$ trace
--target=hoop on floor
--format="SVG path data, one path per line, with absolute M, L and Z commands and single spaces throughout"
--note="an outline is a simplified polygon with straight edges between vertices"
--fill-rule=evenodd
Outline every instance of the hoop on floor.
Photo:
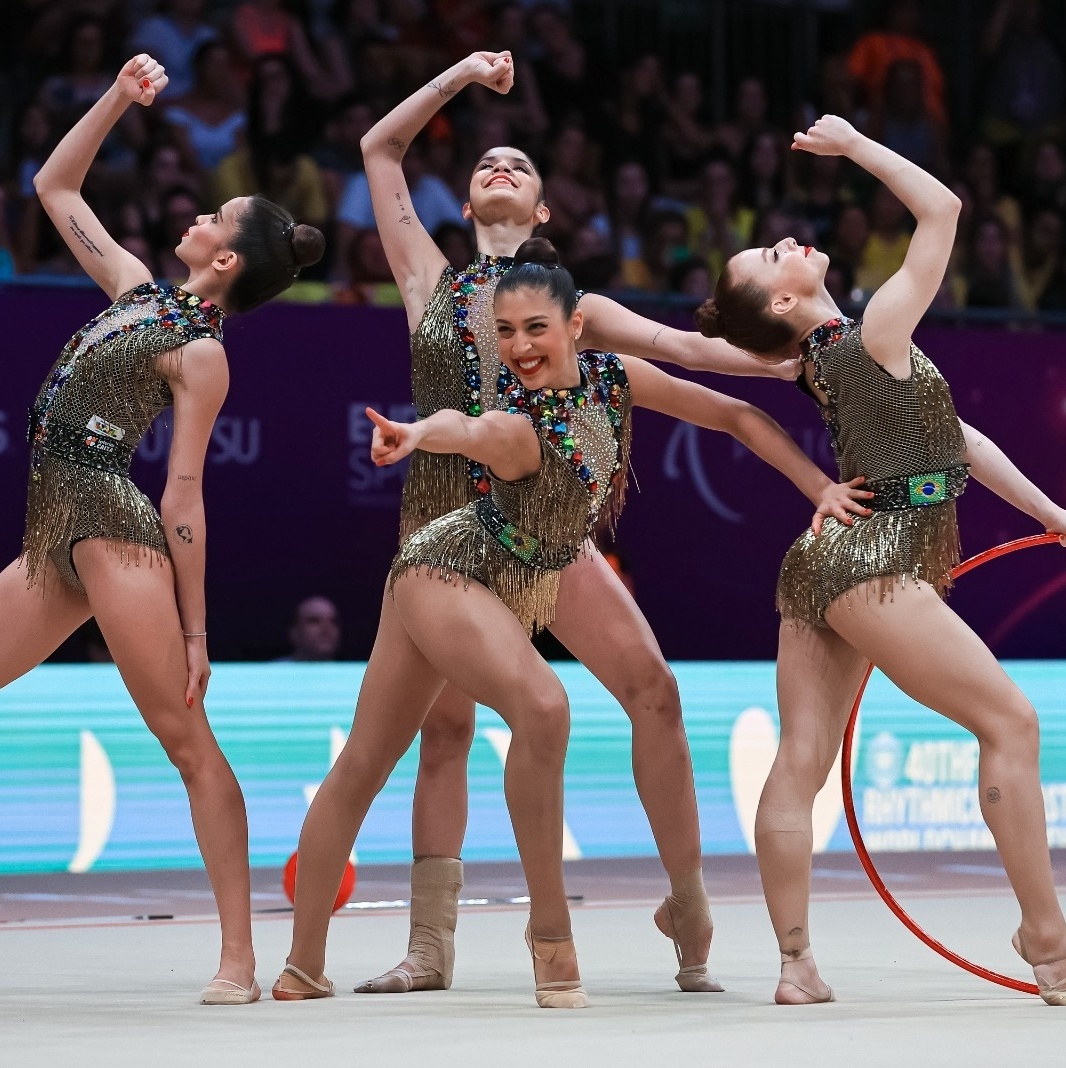
M 871 664 L 859 686 L 843 739 L 841 769 L 844 811 L 853 843 L 860 861 L 875 890 L 893 914 L 922 942 L 946 959 L 972 974 L 996 984 L 1038 996 L 1039 991 L 1036 985 L 1009 977 L 975 964 L 949 949 L 922 929 L 898 903 L 881 878 L 864 843 L 856 816 L 852 786 L 852 747 L 861 701 L 873 669 Z M 1059 539 L 1057 534 L 1048 533 L 1015 540 L 985 551 L 957 565 L 952 571 L 952 577 L 957 578 L 986 563 L 1013 552 L 1042 545 L 1057 544 Z

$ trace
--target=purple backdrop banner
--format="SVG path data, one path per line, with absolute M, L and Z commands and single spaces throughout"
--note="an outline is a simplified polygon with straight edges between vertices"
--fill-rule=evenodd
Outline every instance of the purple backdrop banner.
M 334 599 L 343 611 L 346 655 L 362 659 L 370 652 L 386 570 L 395 548 L 401 469 L 376 469 L 369 460 L 370 425 L 362 411 L 368 403 L 398 418 L 410 413 L 406 319 L 395 309 L 306 306 L 279 303 L 226 324 L 233 384 L 210 449 L 205 487 L 209 533 L 208 594 L 213 657 L 232 660 L 281 654 L 291 610 L 297 600 L 318 591 Z M 617 541 L 631 568 L 639 601 L 670 659 L 768 659 L 774 656 L 777 622 L 773 607 L 774 581 L 781 556 L 810 518 L 810 506 L 784 479 L 726 436 L 683 426 L 651 412 L 635 417 L 634 485 Z M 1059 501 L 1066 500 L 1066 334 L 925 328 L 917 339 L 950 380 L 961 417 L 994 438 L 1034 480 Z M 72 332 L 104 306 L 96 289 L 0 288 L 3 348 L 0 352 L 0 554 L 5 562 L 17 555 L 22 530 L 27 462 L 24 415 L 53 359 Z M 1003 656 L 1066 657 L 1066 555 L 1044 548 L 1010 557 L 963 580 L 951 601 Z M 717 378 L 707 383 L 757 403 L 778 419 L 817 463 L 833 470 L 829 440 L 811 401 L 780 381 Z M 971 554 L 1011 538 L 1038 532 L 1036 525 L 973 483 L 960 503 L 964 553 Z M 170 428 L 158 424 L 142 445 L 133 468 L 136 481 L 157 501 L 164 479 Z

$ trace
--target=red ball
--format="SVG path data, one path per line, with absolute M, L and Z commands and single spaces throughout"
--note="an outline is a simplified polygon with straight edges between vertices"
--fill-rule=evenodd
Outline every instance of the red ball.
M 350 858 L 346 863 L 336 898 L 333 907 L 334 913 L 342 908 L 352 895 L 356 884 L 356 869 Z M 290 902 L 294 902 L 295 895 L 298 855 L 295 851 L 290 857 L 283 870 L 282 884 L 284 892 Z

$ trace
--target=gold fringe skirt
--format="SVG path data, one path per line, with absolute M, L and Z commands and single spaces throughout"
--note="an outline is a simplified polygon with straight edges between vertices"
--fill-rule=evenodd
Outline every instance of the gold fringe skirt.
M 31 473 L 28 493 L 27 516 L 22 553 L 27 565 L 28 585 L 33 586 L 42 575 L 46 559 L 53 561 L 63 582 L 78 592 L 85 592 L 73 566 L 72 552 L 75 542 L 89 538 L 107 538 L 121 552 L 122 543 L 147 547 L 150 561 L 170 557 L 160 518 L 153 505 L 128 477 L 95 470 L 48 454 Z M 140 553 L 128 555 L 131 561 L 140 559 Z
M 416 450 L 412 455 L 402 492 L 400 527 L 400 545 L 427 524 L 470 503 L 478 496 L 469 474 L 469 461 L 464 457 L 454 454 L 434 454 Z
M 477 581 L 489 589 L 512 611 L 529 635 L 545 628 L 553 621 L 559 588 L 560 571 L 529 566 L 507 550 L 484 529 L 471 504 L 435 520 L 414 533 L 405 541 L 390 567 L 389 587 L 390 591 L 399 578 L 412 568 L 417 574 L 423 569 L 445 581 L 456 581 L 461 577 L 466 588 L 471 581 Z
M 951 585 L 950 571 L 960 560 L 956 507 L 954 500 L 935 505 L 880 512 L 848 526 L 828 517 L 820 537 L 808 529 L 791 547 L 782 562 L 776 593 L 777 608 L 784 619 L 825 627 L 825 609 L 838 597 L 872 579 L 882 579 L 868 591 L 883 601 L 897 583 L 909 577 L 929 583 L 943 598 Z

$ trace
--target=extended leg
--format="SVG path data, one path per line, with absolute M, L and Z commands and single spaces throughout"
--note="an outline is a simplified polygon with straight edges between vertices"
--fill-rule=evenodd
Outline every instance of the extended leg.
M 830 996 L 809 953 L 810 935 L 808 922 L 812 845 L 812 811 L 815 798 L 833 766 L 856 692 L 868 661 L 831 630 L 781 623 L 777 675 L 780 733 L 779 748 L 760 798 L 755 827 L 756 848 L 766 902 L 781 951 L 782 975 L 775 998 L 780 1003 L 792 1004 L 826 1000 Z
M 677 685 L 646 619 L 615 573 L 599 553 L 592 550 L 564 570 L 552 633 L 582 662 L 623 706 L 632 723 L 632 754 L 635 783 L 671 885 L 671 897 L 658 911 L 656 921 L 663 933 L 675 938 L 681 967 L 677 982 L 685 989 L 707 991 L 722 989 L 705 975 L 712 930 L 702 872 L 700 832 L 690 752 L 684 728 Z
M 186 653 L 175 597 L 173 571 L 169 561 L 138 560 L 132 547 L 127 554 L 109 551 L 105 541 L 94 539 L 78 543 L 73 556 L 92 609 L 124 681 L 143 718 L 179 772 L 189 794 L 193 826 L 218 907 L 222 934 L 221 964 L 216 977 L 247 991 L 254 988 L 254 959 L 251 930 L 247 819 L 241 789 L 209 726 L 202 700 L 187 708 L 184 697 L 188 676 Z

